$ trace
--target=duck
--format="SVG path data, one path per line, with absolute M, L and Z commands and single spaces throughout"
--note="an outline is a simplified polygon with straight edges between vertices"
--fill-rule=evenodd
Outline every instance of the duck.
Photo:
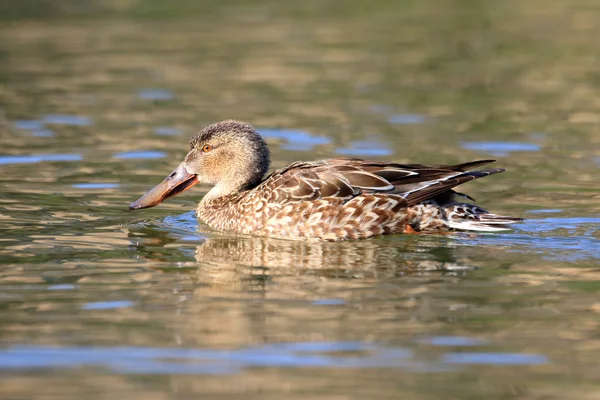
M 161 182 L 129 206 L 129 210 L 138 210 L 155 206 L 167 199 L 184 192 L 201 182 L 213 186 L 197 205 L 196 215 L 200 222 L 215 230 L 233 234 L 264 236 L 279 239 L 325 241 L 333 242 L 366 239 L 381 235 L 407 233 L 440 233 L 454 231 L 496 232 L 511 229 L 509 225 L 523 220 L 522 218 L 493 214 L 479 207 L 471 197 L 453 190 L 457 186 L 472 180 L 503 172 L 503 168 L 479 169 L 496 160 L 481 160 L 452 165 L 432 165 L 391 163 L 353 158 L 334 158 L 317 161 L 297 161 L 266 176 L 270 166 L 270 151 L 264 139 L 250 124 L 234 120 L 227 120 L 208 125 L 189 140 L 190 149 L 182 163 Z

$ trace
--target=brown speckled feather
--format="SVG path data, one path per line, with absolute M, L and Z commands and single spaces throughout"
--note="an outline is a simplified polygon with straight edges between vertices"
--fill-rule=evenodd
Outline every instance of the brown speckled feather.
M 428 166 L 416 164 L 393 164 L 344 158 L 311 162 L 297 162 L 272 174 L 252 190 L 243 192 L 226 201 L 201 205 L 198 209 L 198 217 L 214 228 L 245 233 L 297 239 L 320 239 L 333 241 L 351 239 L 360 239 L 382 234 L 402 232 L 410 225 L 418 226 L 420 231 L 444 230 L 451 229 L 445 220 L 444 209 L 434 200 L 437 195 L 451 193 L 452 188 L 466 181 L 504 171 L 500 169 L 472 171 L 466 169 L 493 162 L 488 160 L 450 166 Z

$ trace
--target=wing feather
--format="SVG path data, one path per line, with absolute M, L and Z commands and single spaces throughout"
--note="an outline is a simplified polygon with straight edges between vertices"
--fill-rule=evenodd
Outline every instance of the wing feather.
M 504 171 L 500 168 L 474 171 L 470 170 L 495 161 L 493 160 L 483 160 L 454 165 L 431 165 L 386 163 L 347 158 L 339 158 L 313 162 L 296 162 L 283 169 L 277 171 L 263 181 L 260 188 L 267 197 L 282 203 L 304 201 L 312 201 L 324 198 L 346 201 L 363 193 L 371 193 L 392 194 L 404 198 L 409 205 L 416 204 L 446 193 L 453 194 L 452 188 L 468 181 Z

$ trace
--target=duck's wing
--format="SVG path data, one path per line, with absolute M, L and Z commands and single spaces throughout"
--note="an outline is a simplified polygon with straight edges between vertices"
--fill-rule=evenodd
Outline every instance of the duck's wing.
M 419 203 L 449 191 L 454 187 L 470 180 L 505 171 L 501 168 L 471 171 L 472 169 L 495 161 L 493 160 L 484 160 L 449 166 L 445 165 L 395 164 L 344 158 L 339 158 L 313 162 L 297 162 L 272 174 L 257 188 L 268 201 L 285 203 L 289 202 L 310 201 L 327 198 L 346 201 L 363 193 L 393 194 L 405 199 L 407 206 Z

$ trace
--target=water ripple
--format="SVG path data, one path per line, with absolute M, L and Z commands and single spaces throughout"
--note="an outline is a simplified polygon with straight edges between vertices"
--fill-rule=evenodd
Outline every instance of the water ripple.
M 93 302 L 87 303 L 80 308 L 87 310 L 100 310 L 115 309 L 132 307 L 134 304 L 134 302 L 127 300 L 121 300 L 117 301 L 111 301 Z
M 154 127 L 154 132 L 159 135 L 165 135 L 167 136 L 176 135 L 182 132 L 178 128 L 166 127 Z
M 174 94 L 170 90 L 164 89 L 149 88 L 145 89 L 138 90 L 138 97 L 145 100 L 158 100 L 163 101 L 170 100 L 174 98 Z
M 537 354 L 500 353 L 491 352 L 487 353 L 474 353 L 462 352 L 460 353 L 451 353 L 444 355 L 443 362 L 453 364 L 467 364 L 490 365 L 532 365 L 547 364 L 549 361 L 547 357 L 543 355 Z
M 42 121 L 36 120 L 16 120 L 13 125 L 17 129 L 31 131 L 31 134 L 36 137 L 53 137 L 56 135 L 53 130 L 44 128 Z
M 515 251 L 537 251 L 543 254 L 543 258 L 548 260 L 567 261 L 571 262 L 590 259 L 600 259 L 600 240 L 594 236 L 600 228 L 600 218 L 548 218 L 536 220 L 530 219 L 519 224 L 517 228 L 519 232 L 500 235 L 481 235 L 469 243 L 509 247 Z M 565 230 L 568 234 L 555 232 L 559 230 Z
M 54 284 L 56 285 L 52 285 L 48 286 L 47 290 L 52 291 L 71 290 L 75 289 L 76 287 L 75 285 L 71 284 Z
M 347 303 L 342 299 L 333 298 L 329 299 L 318 299 L 313 301 L 312 304 L 315 305 L 323 306 L 340 305 L 344 305 Z
M 81 155 L 75 154 L 41 154 L 37 155 L 10 156 L 0 156 L 0 165 L 17 164 L 31 163 L 35 163 L 47 161 L 80 161 L 83 159 Z
M 16 346 L 0 350 L 0 369 L 49 368 L 71 368 L 83 366 L 104 366 L 119 372 L 135 373 L 228 374 L 236 373 L 245 368 L 256 367 L 267 367 L 360 368 L 394 368 L 401 367 L 422 372 L 436 372 L 445 369 L 444 364 L 519 365 L 535 365 L 549 362 L 546 356 L 538 354 L 468 352 L 443 354 L 440 361 L 427 362 L 415 360 L 413 352 L 409 349 L 389 347 L 367 342 L 294 342 L 290 343 L 276 343 L 230 350 L 220 350 L 189 348 L 115 347 L 68 347 Z M 119 354 L 118 359 L 113 356 Z
M 49 129 L 39 129 L 37 130 L 32 130 L 32 136 L 39 137 L 52 137 L 56 136 L 55 132 L 53 130 Z
M 436 336 L 434 337 L 418 339 L 418 342 L 423 343 L 429 344 L 435 346 L 478 346 L 482 345 L 487 344 L 487 341 L 478 338 L 474 338 L 461 336 Z
M 36 130 L 43 129 L 44 126 L 42 122 L 38 120 L 18 120 L 13 123 L 13 125 L 16 129 L 27 130 Z
M 116 183 L 79 183 L 77 184 L 73 184 L 72 186 L 73 188 L 84 189 L 111 189 L 118 188 L 120 185 Z
M 153 159 L 162 158 L 166 157 L 166 153 L 159 151 L 133 151 L 129 152 L 123 152 L 114 154 L 113 157 L 119 159 Z
M 258 129 L 262 136 L 266 138 L 283 139 L 289 143 L 281 146 L 281 149 L 288 150 L 311 151 L 316 145 L 323 145 L 331 143 L 331 139 L 321 136 L 314 136 L 302 131 L 275 129 Z
M 417 114 L 399 114 L 388 117 L 389 122 L 393 124 L 422 124 L 426 122 L 426 118 L 424 116 Z
M 518 142 L 466 142 L 462 143 L 462 147 L 466 149 L 478 151 L 487 152 L 495 156 L 501 157 L 509 155 L 512 152 L 536 152 L 541 150 L 541 146 L 532 143 Z
M 360 156 L 369 157 L 384 156 L 388 156 L 393 154 L 392 150 L 372 141 L 355 141 L 351 142 L 349 146 L 345 148 L 338 148 L 334 151 L 338 154 L 348 156 Z
M 82 116 L 78 116 L 62 114 L 50 114 L 43 116 L 42 121 L 46 124 L 64 125 L 79 126 L 87 126 L 92 124 L 92 120 L 90 118 Z

